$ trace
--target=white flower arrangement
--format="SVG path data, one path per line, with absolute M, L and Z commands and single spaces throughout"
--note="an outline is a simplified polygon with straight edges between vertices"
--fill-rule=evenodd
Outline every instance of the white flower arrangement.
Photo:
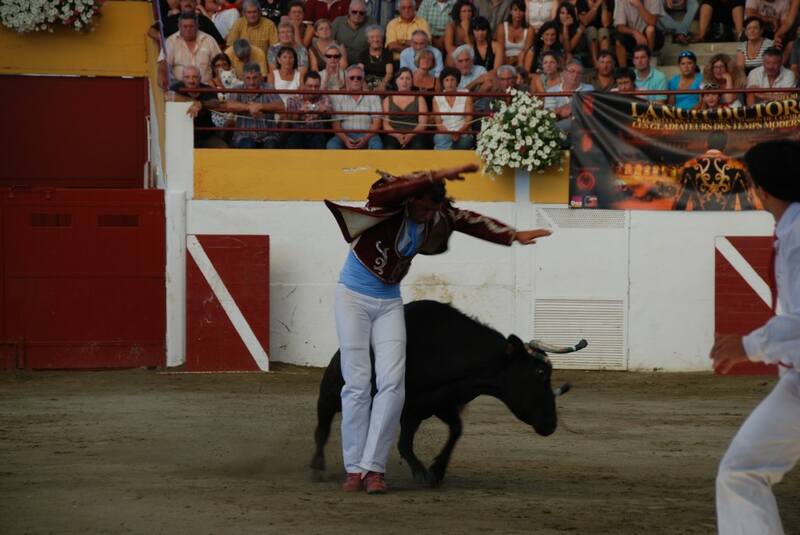
M 485 164 L 485 172 L 494 175 L 501 174 L 504 167 L 523 168 L 529 171 L 544 170 L 560 160 L 562 153 L 561 145 L 567 135 L 555 127 L 556 117 L 552 111 L 545 110 L 542 100 L 523 91 L 511 89 L 511 102 L 500 101 L 497 111 L 492 115 L 483 119 L 477 142 L 476 152 Z
M 99 12 L 101 6 L 105 0 L 0 0 L 0 21 L 5 26 L 19 33 L 35 31 L 53 31 L 53 25 L 62 24 L 78 31 L 91 29 L 92 20 Z

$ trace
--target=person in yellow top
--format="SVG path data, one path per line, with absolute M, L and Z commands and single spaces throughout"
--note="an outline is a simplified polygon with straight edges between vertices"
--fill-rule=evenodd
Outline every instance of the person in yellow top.
M 252 47 L 246 39 L 242 38 L 236 40 L 233 44 L 226 49 L 225 53 L 230 60 L 232 69 L 240 80 L 244 80 L 244 66 L 249 63 L 257 63 L 263 72 L 268 72 L 267 67 L 266 55 L 260 48 Z
M 425 32 L 430 40 L 431 32 L 428 22 L 423 18 L 416 15 L 415 4 L 414 0 L 400 0 L 398 6 L 399 16 L 393 19 L 387 24 L 385 40 L 387 49 L 392 51 L 394 61 L 399 61 L 400 53 L 411 45 L 411 36 L 414 31 L 421 30 Z
M 244 0 L 242 7 L 242 12 L 243 16 L 234 23 L 226 38 L 226 42 L 228 46 L 232 46 L 235 41 L 241 38 L 247 39 L 251 46 L 259 49 L 266 54 L 269 47 L 278 41 L 277 29 L 274 23 L 270 20 L 262 16 L 260 6 L 257 0 Z

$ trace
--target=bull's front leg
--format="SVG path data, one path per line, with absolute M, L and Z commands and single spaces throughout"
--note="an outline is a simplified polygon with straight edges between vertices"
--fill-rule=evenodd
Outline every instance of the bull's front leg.
M 400 433 L 398 443 L 398 449 L 401 457 L 408 463 L 412 473 L 413 479 L 418 482 L 423 482 L 427 481 L 428 473 L 426 468 L 415 454 L 413 448 L 414 437 L 423 420 L 408 416 L 404 413 L 401 417 L 400 426 Z
M 429 469 L 429 483 L 433 486 L 438 486 L 444 478 L 454 446 L 462 434 L 463 426 L 460 414 L 461 406 L 452 406 L 435 414 L 438 418 L 448 425 L 449 431 L 448 439 L 440 453 L 437 456 Z

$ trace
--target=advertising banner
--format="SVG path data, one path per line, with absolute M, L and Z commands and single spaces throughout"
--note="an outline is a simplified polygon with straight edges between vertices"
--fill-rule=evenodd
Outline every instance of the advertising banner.
M 741 156 L 757 142 L 780 138 L 800 138 L 800 106 L 795 94 L 790 99 L 765 102 L 747 107 L 729 107 L 700 110 L 687 110 L 642 99 L 613 93 L 579 92 L 574 94 L 572 107 L 573 119 L 570 135 L 572 145 L 570 168 L 570 206 L 577 208 L 632 209 L 639 210 L 748 210 L 761 208 L 750 182 Z M 797 165 L 794 161 L 785 165 Z

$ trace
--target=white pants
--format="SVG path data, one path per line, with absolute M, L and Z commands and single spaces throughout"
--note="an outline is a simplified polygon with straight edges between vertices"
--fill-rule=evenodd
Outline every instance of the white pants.
M 406 335 L 403 303 L 401 298 L 389 299 L 376 299 L 350 290 L 340 284 L 336 289 L 334 310 L 341 353 L 341 368 L 345 384 L 342 390 L 342 442 L 344 463 L 347 473 L 385 472 L 387 458 L 395 439 L 404 402 L 405 355 Z M 373 400 L 371 394 L 371 378 L 370 345 L 374 348 L 377 392 Z
M 746 420 L 734 438 L 720 464 L 716 482 L 716 493 L 718 528 L 721 535 L 737 534 L 746 535 L 775 535 L 784 534 L 775 498 L 771 490 L 772 485 L 780 482 L 784 474 L 791 470 L 800 457 L 800 377 L 794 369 L 783 374 L 777 385 Z

